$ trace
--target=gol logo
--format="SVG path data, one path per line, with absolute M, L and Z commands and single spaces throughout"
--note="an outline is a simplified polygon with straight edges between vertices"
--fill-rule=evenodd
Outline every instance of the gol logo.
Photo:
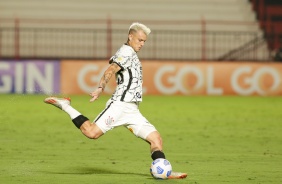
M 244 66 L 236 69 L 233 73 L 231 77 L 231 85 L 234 91 L 241 95 L 250 95 L 254 93 L 256 93 L 260 95 L 265 95 L 270 94 L 274 92 L 279 89 L 279 87 L 281 80 L 279 72 L 273 67 L 266 67 L 268 66 L 261 67 L 255 70 L 251 69 L 253 68 L 249 66 Z M 239 79 L 242 78 L 242 80 Z
M 180 92 L 184 94 L 194 93 L 198 93 L 201 91 L 206 90 L 207 95 L 208 94 L 221 95 L 224 91 L 220 88 L 213 87 L 214 83 L 214 74 L 213 67 L 209 66 L 207 68 L 205 74 L 201 69 L 201 68 L 193 66 L 185 66 L 177 70 L 177 68 L 173 65 L 167 65 L 158 69 L 154 78 L 154 82 L 156 86 L 159 91 L 165 94 L 174 94 L 178 92 Z M 164 79 L 166 75 L 170 75 L 168 76 L 165 81 Z M 191 76 L 192 80 L 187 76 Z
M 228 71 L 221 75 L 217 74 L 217 78 L 215 77 L 214 70 L 217 66 L 207 66 L 205 70 L 200 67 L 187 65 L 181 68 L 177 68 L 173 65 L 167 65 L 159 68 L 156 72 L 154 78 L 154 82 L 157 88 L 161 93 L 166 94 L 174 94 L 179 92 L 183 94 L 197 93 L 201 93 L 201 91 L 206 90 L 205 93 L 209 95 L 220 95 L 224 94 L 224 91 L 228 91 L 225 94 L 252 95 L 254 94 L 265 95 L 276 93 L 280 90 L 281 78 L 279 72 L 275 67 L 267 66 L 262 66 L 258 68 L 255 68 L 250 65 L 247 65 L 236 68 L 236 67 L 231 68 L 225 67 Z M 220 81 L 221 86 L 214 87 L 215 81 Z M 190 79 L 189 74 L 193 79 L 193 84 L 189 86 L 188 84 Z

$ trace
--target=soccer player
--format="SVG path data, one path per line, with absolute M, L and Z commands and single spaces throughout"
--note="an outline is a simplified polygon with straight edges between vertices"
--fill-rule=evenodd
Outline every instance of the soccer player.
M 125 126 L 138 137 L 139 137 L 146 141 L 150 144 L 151 158 L 154 160 L 158 158 L 165 158 L 165 154 L 163 153 L 162 140 L 160 134 L 156 129 L 139 111 L 139 105 L 142 100 L 142 67 L 137 54 L 144 45 L 151 30 L 143 24 L 139 23 L 133 23 L 129 28 L 127 42 L 121 46 L 114 56 L 111 57 L 109 62 L 110 64 L 100 80 L 98 88 L 94 91 L 90 93 L 91 98 L 90 102 L 97 100 L 105 88 L 111 77 L 115 75 L 117 84 L 116 90 L 106 104 L 105 108 L 96 118 L 93 123 L 86 117 L 70 105 L 70 98 L 63 98 L 49 97 L 44 100 L 45 103 L 53 105 L 59 108 L 68 114 L 77 128 L 87 137 L 91 139 L 97 139 L 108 131 L 119 126 Z M 173 179 L 186 178 L 188 174 L 177 172 L 172 172 L 169 178 Z

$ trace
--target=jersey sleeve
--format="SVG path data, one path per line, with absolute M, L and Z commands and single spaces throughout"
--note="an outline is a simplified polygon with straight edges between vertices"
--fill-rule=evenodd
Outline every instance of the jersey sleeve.
M 113 56 L 111 58 L 109 62 L 111 65 L 111 63 L 115 63 L 120 66 L 121 70 L 123 70 L 128 67 L 131 66 L 130 61 L 131 63 L 130 57 L 131 59 L 132 53 L 129 49 L 120 49 L 122 50 L 118 50 L 120 51 L 118 52 Z

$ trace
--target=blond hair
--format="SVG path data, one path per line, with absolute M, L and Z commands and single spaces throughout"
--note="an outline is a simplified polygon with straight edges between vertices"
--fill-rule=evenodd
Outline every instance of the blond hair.
M 146 25 L 136 22 L 134 23 L 132 23 L 129 28 L 129 33 L 131 33 L 131 31 L 137 31 L 141 30 L 148 36 L 151 32 L 150 27 L 149 29 Z

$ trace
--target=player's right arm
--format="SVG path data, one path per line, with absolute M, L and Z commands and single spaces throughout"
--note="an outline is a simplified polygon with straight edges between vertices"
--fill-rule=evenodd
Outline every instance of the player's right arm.
M 106 86 L 106 85 L 110 80 L 113 75 L 118 72 L 121 68 L 118 64 L 114 63 L 112 63 L 107 69 L 104 73 L 101 79 L 100 80 L 98 88 L 94 91 L 90 93 L 90 95 L 92 98 L 91 97 L 90 102 L 92 102 L 99 98 L 100 94 L 102 93 Z

